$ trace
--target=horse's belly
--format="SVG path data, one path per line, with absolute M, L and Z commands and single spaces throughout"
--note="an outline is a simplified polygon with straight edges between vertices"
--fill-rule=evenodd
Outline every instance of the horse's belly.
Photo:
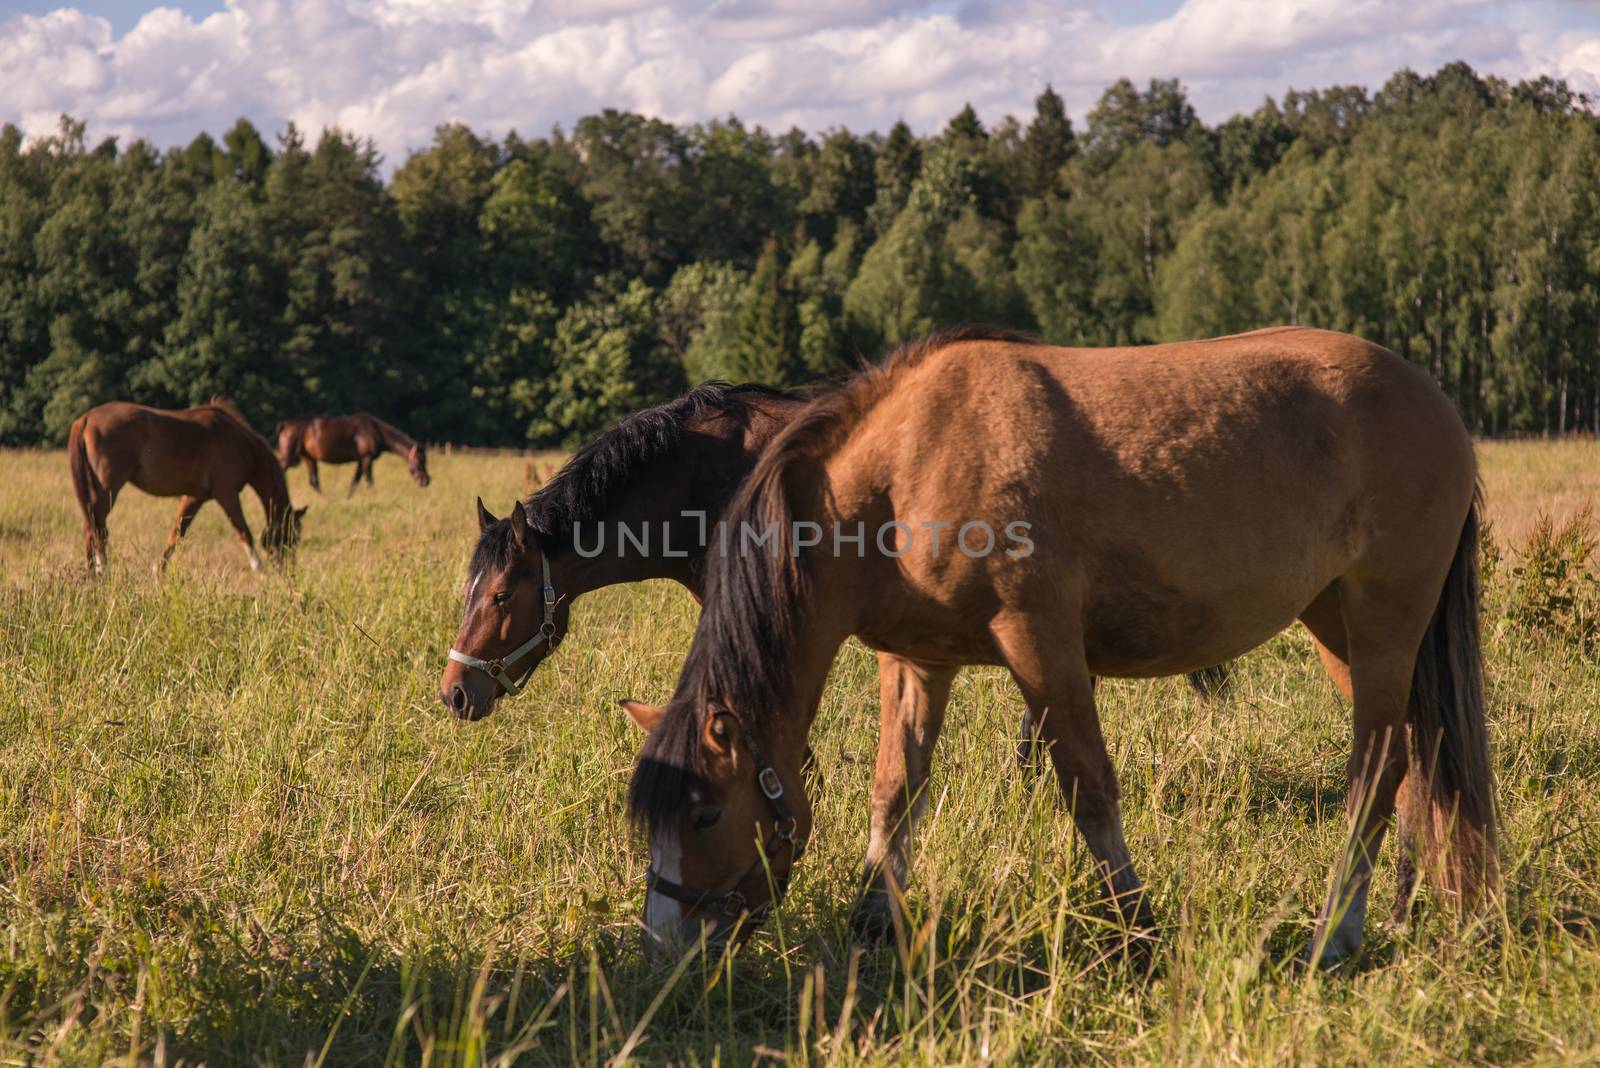
M 359 459 L 359 451 L 353 443 L 347 441 L 331 442 L 319 439 L 316 443 L 317 448 L 313 455 L 320 462 L 334 464 L 338 464 L 354 462 Z
M 1220 561 L 1206 574 L 1191 573 L 1164 580 L 1153 573 L 1136 569 L 1094 583 L 1085 607 L 1085 650 L 1090 669 L 1097 674 L 1127 677 L 1153 677 L 1190 671 L 1235 658 L 1266 641 L 1289 625 L 1337 575 L 1335 570 L 1314 567 L 1252 566 L 1244 561 Z

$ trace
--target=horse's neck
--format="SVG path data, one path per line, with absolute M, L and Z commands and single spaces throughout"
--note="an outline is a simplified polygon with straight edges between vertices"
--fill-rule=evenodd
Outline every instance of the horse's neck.
M 406 453 L 415 446 L 415 441 L 397 428 L 373 416 L 373 421 L 378 428 L 380 437 L 385 445 L 390 449 L 399 453 Z
M 556 568 L 562 573 L 556 580 L 562 595 L 571 596 L 614 585 L 654 579 L 669 579 L 682 583 L 698 596 L 699 564 L 706 554 L 698 520 L 681 514 L 686 508 L 663 506 L 663 497 L 638 487 L 597 520 L 571 525 Z M 705 519 L 708 531 L 716 516 Z
M 287 511 L 290 505 L 287 483 L 282 467 L 269 448 L 263 454 L 257 456 L 255 468 L 247 482 L 258 496 L 269 519 L 276 513 Z
M 716 535 L 716 524 L 733 491 L 753 464 L 756 448 L 713 447 L 697 434 L 686 434 L 680 449 L 650 465 L 598 520 L 568 527 L 570 543 L 564 546 L 563 559 L 576 593 L 612 585 L 654 579 L 671 579 L 687 587 L 697 598 L 703 594 L 703 560 Z

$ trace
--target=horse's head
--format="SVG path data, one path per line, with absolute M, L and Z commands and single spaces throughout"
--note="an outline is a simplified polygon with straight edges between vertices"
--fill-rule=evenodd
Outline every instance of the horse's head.
M 263 544 L 268 551 L 280 560 L 291 554 L 300 541 L 303 518 L 309 506 L 303 506 L 297 509 L 292 507 L 276 512 L 270 516 L 263 532 Z
M 630 797 L 632 817 L 649 831 L 651 861 L 644 924 L 658 943 L 675 946 L 704 935 L 714 941 L 747 937 L 782 896 L 812 827 L 812 812 L 800 772 L 805 747 L 760 743 L 751 724 L 719 703 L 677 699 L 664 709 L 631 701 L 622 702 L 632 719 L 650 734 L 636 766 Z
M 406 459 L 409 475 L 422 487 L 427 487 L 431 480 L 427 470 L 425 448 L 419 443 L 413 445 L 407 452 Z
M 536 667 L 566 633 L 569 608 L 554 590 L 548 546 L 541 546 L 522 503 L 515 504 L 509 519 L 497 519 L 477 500 L 480 537 L 466 582 L 464 616 L 440 682 L 440 699 L 459 718 L 474 720 L 488 715 L 501 695 L 519 692 Z

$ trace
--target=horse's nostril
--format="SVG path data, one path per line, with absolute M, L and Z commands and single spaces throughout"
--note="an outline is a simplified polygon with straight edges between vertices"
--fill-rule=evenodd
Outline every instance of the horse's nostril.
M 453 710 L 459 714 L 465 712 L 467 707 L 467 694 L 464 687 L 457 683 L 453 688 L 450 694 L 450 704 Z

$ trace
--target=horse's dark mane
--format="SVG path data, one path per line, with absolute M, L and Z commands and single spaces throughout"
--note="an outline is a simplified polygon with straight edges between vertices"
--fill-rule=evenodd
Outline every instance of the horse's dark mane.
M 218 396 L 214 396 L 197 408 L 214 410 L 226 416 L 275 457 L 275 451 L 262 434 L 256 429 L 242 412 L 231 400 Z
M 747 419 L 754 401 L 766 399 L 801 400 L 796 394 L 757 384 L 732 385 L 722 382 L 708 382 L 669 402 L 629 415 L 582 447 L 559 472 L 524 504 L 541 549 L 556 557 L 569 543 L 574 525 L 600 522 L 637 483 L 637 479 L 682 442 L 687 426 L 709 414 L 719 412 Z M 500 519 L 482 533 L 470 565 L 469 578 L 487 568 L 504 569 L 514 557 L 509 519 Z
M 700 739 L 702 719 L 709 701 L 726 701 L 759 739 L 765 722 L 788 713 L 792 690 L 787 653 L 796 641 L 807 579 L 805 562 L 791 550 L 792 513 L 785 479 L 797 466 L 816 467 L 892 386 L 898 374 L 921 363 L 929 355 L 962 342 L 1039 343 L 1033 336 L 998 328 L 968 325 L 939 331 L 894 349 L 880 364 L 867 366 L 810 402 L 771 442 L 724 513 L 730 551 L 709 553 L 705 602 L 691 647 L 672 702 L 642 749 L 630 793 L 630 814 L 637 824 L 681 810 L 687 787 L 704 774 Z M 741 530 L 763 531 L 775 523 L 780 536 L 778 547 L 740 551 Z
M 377 426 L 386 446 L 398 452 L 418 446 L 418 442 L 408 434 L 397 427 L 367 412 L 357 413 L 358 417 L 370 419 Z
M 270 488 L 280 494 L 286 504 L 290 501 L 287 480 L 276 450 L 260 432 L 256 430 L 242 412 L 231 400 L 218 396 L 214 396 L 198 408 L 217 411 L 239 426 L 249 439 L 258 445 L 264 456 L 263 473 L 270 483 Z M 265 494 L 262 502 L 266 504 Z

